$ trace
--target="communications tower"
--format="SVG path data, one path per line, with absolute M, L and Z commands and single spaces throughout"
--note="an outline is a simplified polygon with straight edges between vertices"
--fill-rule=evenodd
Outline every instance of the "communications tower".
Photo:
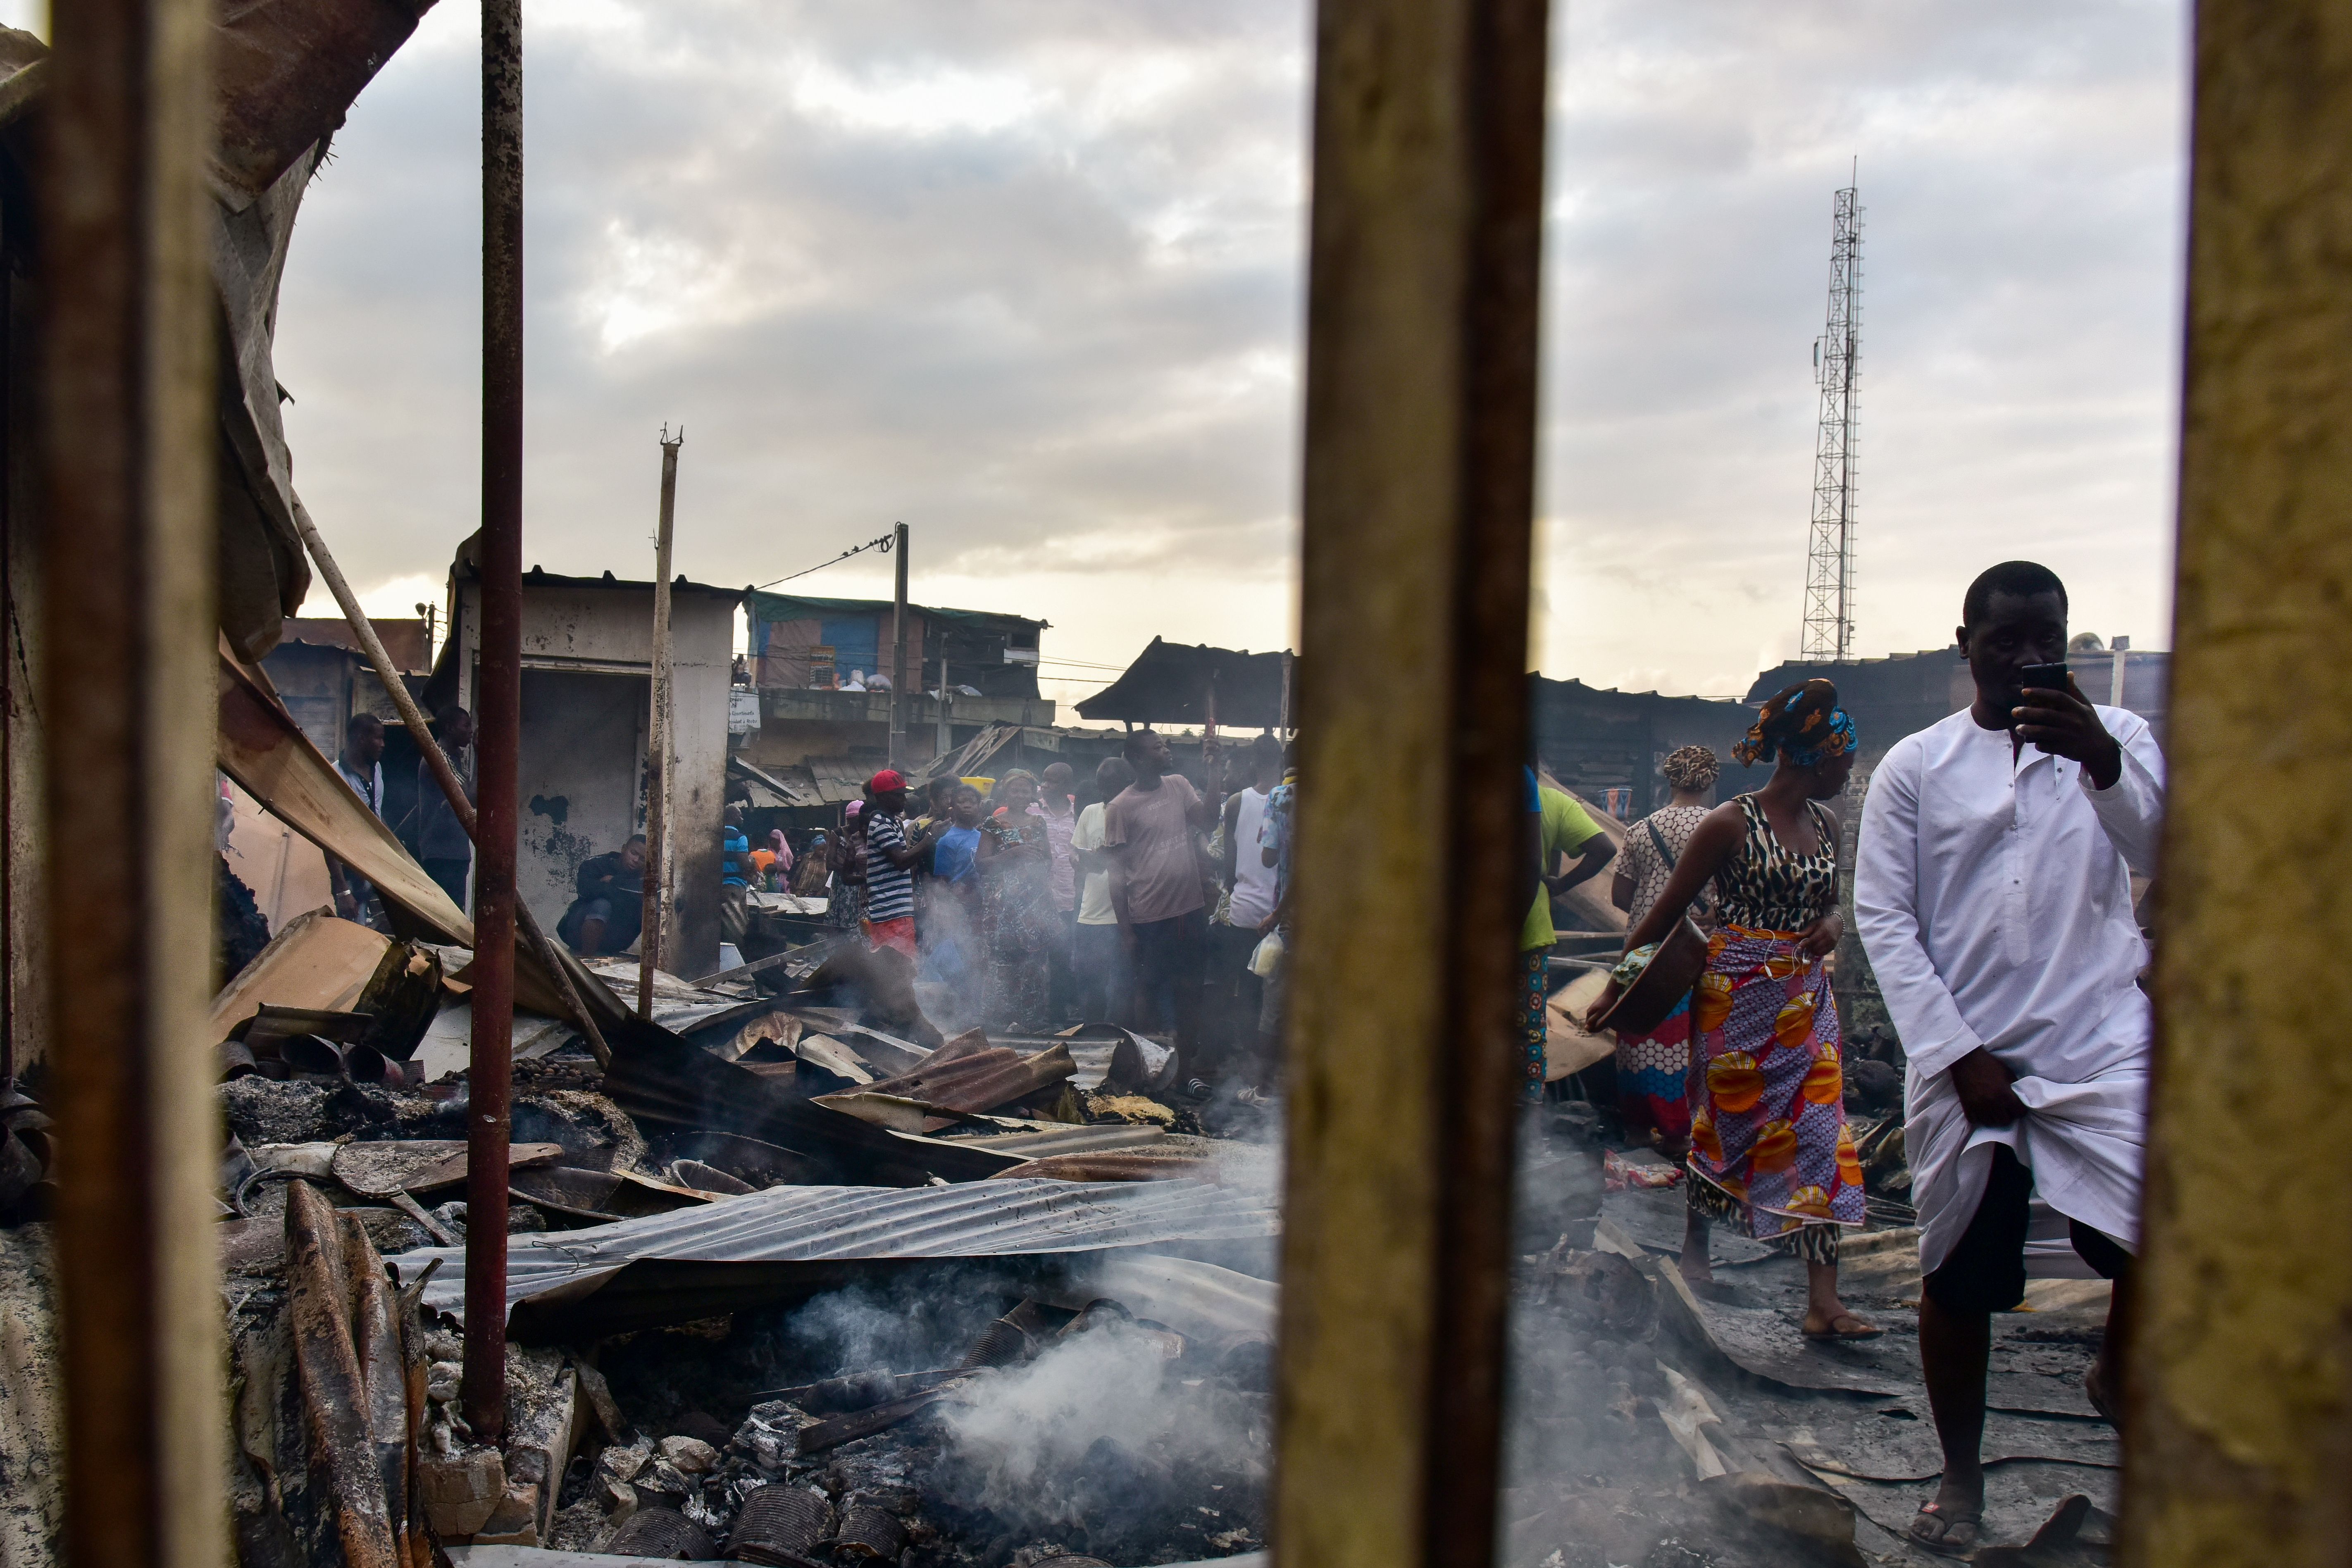
M 1823 660 L 1849 658 L 1853 647 L 1857 382 L 1861 310 L 1861 217 L 1857 180 L 1835 193 L 1826 328 L 1814 346 L 1815 370 L 1821 395 L 1816 468 L 1801 658 Z

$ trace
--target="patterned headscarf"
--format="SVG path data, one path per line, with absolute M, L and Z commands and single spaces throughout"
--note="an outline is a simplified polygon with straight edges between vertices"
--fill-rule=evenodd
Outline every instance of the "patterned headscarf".
M 1813 766 L 1854 749 L 1858 738 L 1850 716 L 1837 705 L 1837 690 L 1831 680 L 1816 678 L 1784 689 L 1768 700 L 1746 738 L 1733 748 L 1733 756 L 1746 767 L 1776 756 L 1797 767 Z
M 1669 753 L 1661 763 L 1661 772 L 1673 787 L 1679 790 L 1702 790 L 1713 784 L 1720 774 L 1720 760 L 1709 747 L 1695 744 L 1681 747 Z

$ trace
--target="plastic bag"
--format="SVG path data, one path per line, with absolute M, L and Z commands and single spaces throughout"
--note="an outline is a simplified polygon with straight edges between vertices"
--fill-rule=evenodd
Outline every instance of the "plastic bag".
M 1249 962 L 1249 968 L 1252 973 L 1262 979 L 1271 977 L 1282 964 L 1286 950 L 1279 930 L 1267 933 L 1255 947 Z

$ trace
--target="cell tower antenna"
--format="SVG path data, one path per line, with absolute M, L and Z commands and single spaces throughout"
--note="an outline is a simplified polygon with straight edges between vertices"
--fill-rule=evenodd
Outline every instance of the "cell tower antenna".
M 1812 661 L 1850 658 L 1853 647 L 1857 466 L 1856 437 L 1862 267 L 1857 157 L 1852 184 L 1835 193 L 1826 328 L 1814 346 L 1816 376 L 1822 397 L 1801 658 Z

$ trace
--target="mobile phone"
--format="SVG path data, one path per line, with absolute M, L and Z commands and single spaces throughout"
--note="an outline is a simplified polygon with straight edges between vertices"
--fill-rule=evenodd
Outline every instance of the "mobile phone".
M 2019 677 L 2020 691 L 2038 689 L 2066 692 L 2070 691 L 2068 667 L 2063 663 L 2030 665 L 2022 668 Z

